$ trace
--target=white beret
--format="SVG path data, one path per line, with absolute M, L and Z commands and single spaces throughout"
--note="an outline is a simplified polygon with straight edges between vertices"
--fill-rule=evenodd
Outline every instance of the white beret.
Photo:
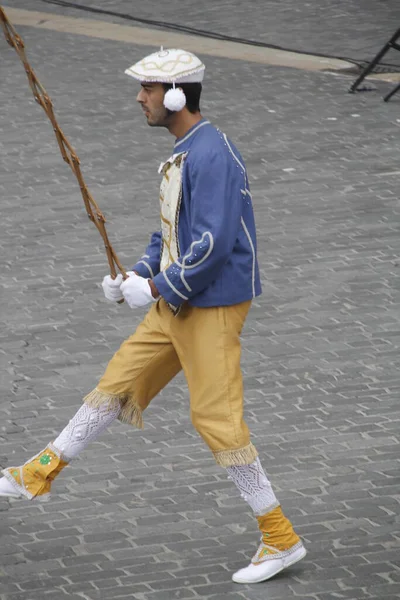
M 199 82 L 203 81 L 205 66 L 199 58 L 190 52 L 180 49 L 162 49 L 157 52 L 152 53 L 125 70 L 126 74 L 142 82 L 179 83 Z

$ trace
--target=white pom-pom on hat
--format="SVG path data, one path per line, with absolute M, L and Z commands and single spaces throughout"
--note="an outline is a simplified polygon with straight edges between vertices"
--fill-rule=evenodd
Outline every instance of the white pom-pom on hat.
M 163 104 L 168 110 L 176 112 L 181 111 L 185 107 L 186 103 L 186 97 L 184 93 L 181 88 L 176 88 L 174 83 L 172 88 L 168 90 L 165 94 Z

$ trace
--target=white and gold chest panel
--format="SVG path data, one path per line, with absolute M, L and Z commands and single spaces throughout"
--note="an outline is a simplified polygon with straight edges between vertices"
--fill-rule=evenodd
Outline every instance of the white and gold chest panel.
M 182 175 L 184 163 L 187 153 L 182 153 L 171 156 L 165 163 L 161 164 L 159 171 L 163 176 L 160 187 L 160 203 L 161 225 L 162 239 L 161 250 L 160 271 L 163 271 L 176 261 L 180 255 L 178 232 L 179 214 L 182 197 Z

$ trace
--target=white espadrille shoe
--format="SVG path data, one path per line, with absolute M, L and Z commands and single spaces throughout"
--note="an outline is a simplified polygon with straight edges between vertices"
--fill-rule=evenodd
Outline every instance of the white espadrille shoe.
M 282 570 L 299 561 L 306 556 L 306 550 L 301 541 L 287 550 L 279 551 L 277 549 L 262 542 L 259 547 L 249 566 L 239 570 L 232 575 L 232 580 L 237 583 L 258 583 L 270 579 Z

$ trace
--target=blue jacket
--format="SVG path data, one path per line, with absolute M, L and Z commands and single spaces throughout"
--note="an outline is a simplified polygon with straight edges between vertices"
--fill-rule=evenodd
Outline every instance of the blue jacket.
M 203 118 L 183 137 L 175 141 L 174 154 L 187 152 L 182 171 L 182 198 L 179 211 L 178 238 L 181 251 L 179 259 L 160 273 L 160 255 L 162 246 L 161 231 L 154 233 L 144 255 L 132 268 L 144 277 L 151 277 L 160 293 L 168 303 L 178 307 L 185 301 L 194 306 L 205 307 L 237 304 L 261 294 L 261 288 L 257 258 L 256 232 L 251 197 L 246 169 L 240 153 L 226 136 Z

